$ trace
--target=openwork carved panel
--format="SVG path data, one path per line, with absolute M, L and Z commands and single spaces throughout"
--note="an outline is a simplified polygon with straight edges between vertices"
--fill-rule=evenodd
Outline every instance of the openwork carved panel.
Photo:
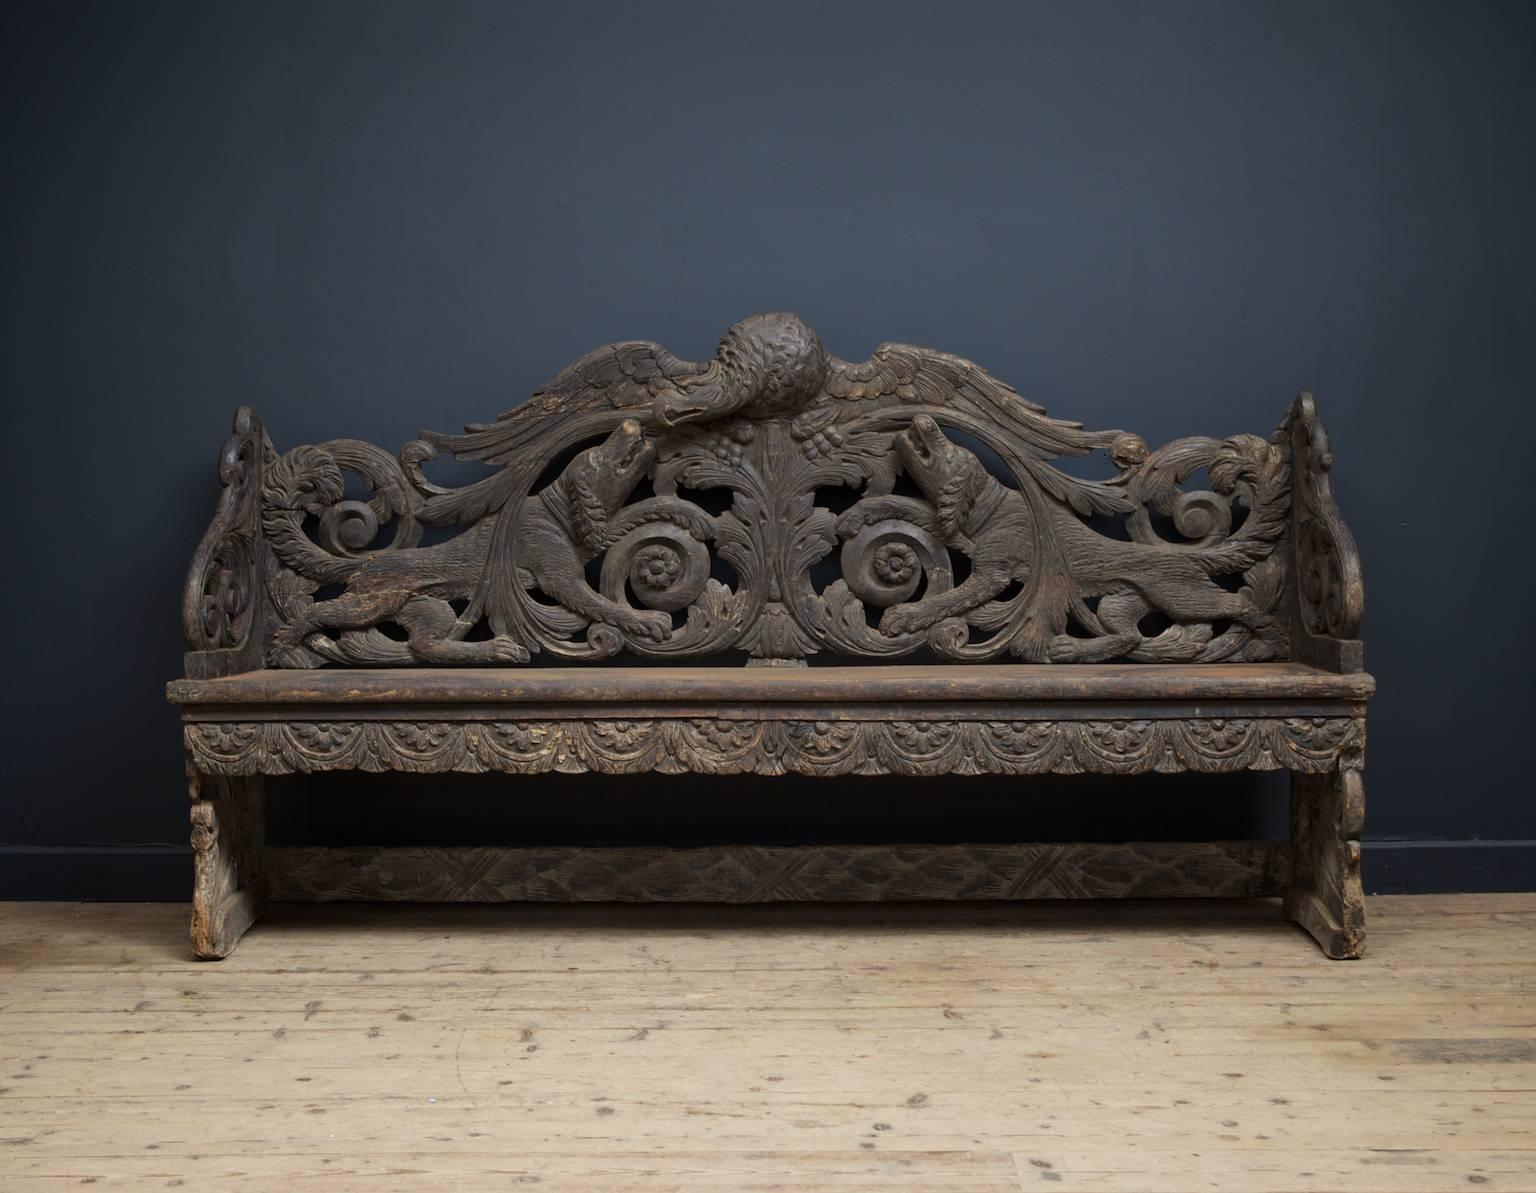
M 829 355 L 810 328 L 791 314 L 754 316 L 729 329 L 712 360 L 690 364 L 644 341 L 609 345 L 581 358 L 513 411 L 459 434 L 426 434 L 395 453 L 346 438 L 275 453 L 247 411 L 225 462 L 226 495 L 187 585 L 186 626 L 194 651 L 247 643 L 258 607 L 271 622 L 257 643 L 267 666 L 490 664 L 606 659 L 622 651 L 663 660 L 738 651 L 764 663 L 798 662 L 816 653 L 885 660 L 925 649 L 945 660 L 1248 662 L 1291 658 L 1292 556 L 1300 570 L 1302 623 L 1307 633 L 1350 638 L 1359 624 L 1358 562 L 1327 490 L 1327 441 L 1307 398 L 1273 437 L 1186 438 L 1154 450 L 1136 435 L 1054 419 L 972 362 L 936 351 L 888 343 L 857 365 Z M 456 488 L 435 484 L 426 473 L 440 451 L 488 466 L 485 477 Z M 1052 461 L 1099 451 L 1108 455 L 1106 479 L 1081 479 Z M 1293 458 L 1307 465 L 1293 512 Z
M 1311 774 L 1335 769 L 1342 759 L 1360 766 L 1364 747 L 1364 718 L 1332 717 L 1070 721 L 821 721 L 716 719 L 423 721 L 201 721 L 183 726 L 191 764 L 208 775 L 243 775 L 348 770 L 432 773 L 660 773 L 848 775 L 920 775 L 1224 772 L 1282 769 Z
M 264 467 L 272 452 L 259 419 L 248 407 L 238 410 L 232 432 L 221 449 L 218 463 L 221 491 L 213 518 L 193 557 L 183 592 L 182 613 L 183 633 L 188 646 L 187 672 L 192 678 L 262 665 L 262 598 L 263 546 L 259 530 Z

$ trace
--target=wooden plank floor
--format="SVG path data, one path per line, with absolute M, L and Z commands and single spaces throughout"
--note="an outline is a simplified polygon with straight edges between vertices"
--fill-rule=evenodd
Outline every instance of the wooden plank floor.
M 869 1190 L 1378 1191 L 1536 1190 L 1536 895 L 1372 899 L 1367 959 L 1331 963 L 1269 903 L 698 908 L 321 906 L 278 910 L 224 963 L 191 962 L 182 906 L 9 904 L 0 908 L 0 1188 L 9 1193 L 88 1186 L 305 1193 L 312 1190 Z

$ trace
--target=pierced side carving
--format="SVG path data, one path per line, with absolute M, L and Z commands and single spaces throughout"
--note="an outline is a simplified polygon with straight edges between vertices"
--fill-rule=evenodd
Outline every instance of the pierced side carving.
M 1253 661 L 1291 657 L 1286 628 L 1275 614 L 1288 583 L 1293 444 L 1301 433 L 1298 417 L 1275 438 L 1183 439 L 1153 452 L 1136 436 L 1054 419 L 970 361 L 927 349 L 887 343 L 860 365 L 833 358 L 801 319 L 782 313 L 749 318 L 727 332 L 714 359 L 696 365 L 642 341 L 610 345 L 581 358 L 518 408 L 460 435 L 426 433 L 395 456 L 351 439 L 295 448 L 272 461 L 258 491 L 265 548 L 208 573 L 198 608 L 239 608 L 244 590 L 222 581 L 257 567 L 276 621 L 266 656 L 276 666 L 524 663 L 537 654 L 596 660 L 621 652 L 681 659 L 737 649 L 762 662 L 798 662 L 817 652 L 882 659 L 927 648 L 948 659 L 1020 658 L 1031 661 Z M 483 479 L 454 489 L 432 484 L 423 471 L 440 449 L 495 469 Z M 1325 483 L 1308 476 L 1306 533 L 1338 545 Z M 1051 459 L 1107 451 L 1115 475 L 1094 482 L 1054 468 Z M 1348 624 L 1347 599 L 1317 615 L 1336 627 Z M 1182 485 L 1203 468 L 1212 488 L 1188 493 Z M 365 500 L 347 496 L 346 472 L 367 487 Z M 1318 606 L 1330 608 L 1326 567 Z M 853 495 L 834 510 L 828 491 Z
M 1034 510 L 1026 493 L 1004 487 L 973 453 L 952 442 L 932 417 L 920 414 L 895 439 L 904 470 L 932 502 L 943 541 L 971 558 L 971 575 L 962 585 L 886 611 L 881 629 L 892 636 L 943 625 L 932 644 L 952 657 L 975 658 L 995 653 L 999 637 L 1015 654 L 1058 662 L 1097 662 L 1117 657 L 1160 662 L 1284 657 L 1286 634 L 1267 608 L 1279 598 L 1278 585 L 1229 593 L 1212 577 L 1241 574 L 1268 560 L 1283 529 L 1288 466 L 1282 451 L 1250 435 L 1223 442 L 1184 440 L 1155 455 L 1128 454 L 1128 436 L 1115 444 L 1129 466 L 1116 481 L 1139 500 L 1131 507 L 1133 542 L 1122 542 L 1097 533 L 1066 506 L 1043 502 Z M 977 618 L 958 622 L 998 596 L 1014 580 L 1028 577 L 1028 560 L 1061 559 L 1065 566 L 1007 604 L 990 608 L 980 623 L 1008 630 L 978 648 L 967 642 Z M 1171 483 L 1203 464 L 1229 496 L 1240 488 L 1258 513 L 1230 535 L 1231 509 L 1217 494 L 1182 495 L 1172 501 Z M 1151 528 L 1148 506 L 1173 512 L 1176 527 L 1200 541 L 1192 545 L 1168 545 Z M 1172 627 L 1148 638 L 1138 624 L 1154 610 L 1174 622 Z M 1235 622 L 1235 627 L 1213 640 L 1214 623 Z M 1088 631 L 1085 637 L 1066 632 L 1073 621 Z M 1099 598 L 1096 610 L 1087 608 L 1086 598 Z
M 220 493 L 213 518 L 192 559 L 183 593 L 182 614 L 183 632 L 189 651 L 189 674 L 216 674 L 237 669 L 252 638 L 260 612 L 261 578 L 260 539 L 258 527 L 263 465 L 272 451 L 259 419 L 249 407 L 241 407 L 235 415 L 232 432 L 221 449 L 219 460 Z
M 1297 398 L 1282 430 L 1288 434 L 1295 463 L 1294 542 L 1299 610 L 1306 629 L 1318 636 L 1345 640 L 1357 638 L 1363 618 L 1364 598 L 1359 556 L 1353 537 L 1340 514 L 1332 494 L 1331 473 L 1333 458 L 1326 430 L 1317 418 L 1313 396 L 1304 393 Z
M 729 719 L 668 719 L 569 721 L 499 721 L 191 722 L 184 726 L 185 744 L 198 770 L 215 775 L 280 774 L 339 770 L 532 774 L 549 772 L 849 775 L 853 774 L 1125 774 L 1289 769 L 1301 773 L 1325 773 L 1346 760 L 1359 767 L 1364 747 L 1364 719 L 1342 717 L 1070 721 L 768 721 Z
M 279 665 L 314 666 L 327 659 L 348 662 L 518 663 L 529 660 L 528 648 L 506 631 L 483 641 L 464 640 L 463 633 L 477 620 L 492 561 L 506 556 L 523 589 L 539 589 L 559 604 L 542 617 L 551 629 L 587 627 L 590 655 L 612 654 L 621 644 L 617 631 L 658 641 L 671 634 L 671 618 L 664 613 L 642 611 L 598 593 L 586 583 L 585 562 L 606 550 L 617 532 L 627 540 L 669 515 L 701 535 L 709 533 L 710 519 L 676 504 L 650 502 L 621 510 L 655 456 L 636 421 L 624 420 L 600 445 L 579 454 L 558 478 L 521 506 L 509 529 L 489 517 L 436 547 L 419 547 L 424 500 L 405 486 L 405 470 L 346 441 L 296 449 L 275 461 L 264 492 L 263 524 L 275 555 L 288 569 L 274 574 L 274 602 L 284 618 L 274 635 L 272 658 Z M 342 465 L 350 465 L 381 487 L 374 503 L 342 501 Z M 394 544 L 380 551 L 362 551 L 378 532 L 380 513 L 399 518 Z M 315 590 L 325 582 L 345 582 L 347 591 L 329 600 L 314 600 Z M 405 629 L 405 641 L 396 641 L 371 628 L 390 620 Z M 318 518 L 321 544 L 311 541 L 301 529 L 305 516 Z M 501 550 L 500 530 L 516 545 L 510 552 Z M 316 631 L 342 630 L 334 641 Z M 464 602 L 464 615 L 451 602 Z

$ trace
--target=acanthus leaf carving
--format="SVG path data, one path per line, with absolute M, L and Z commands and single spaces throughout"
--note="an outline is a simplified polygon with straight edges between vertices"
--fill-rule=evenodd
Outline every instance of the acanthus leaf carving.
M 1364 719 L 1352 716 L 1294 718 L 923 721 L 763 719 L 737 716 L 713 719 L 667 718 L 563 720 L 290 722 L 196 721 L 184 725 L 185 744 L 198 771 L 229 776 L 344 770 L 535 774 L 547 772 L 757 774 L 1120 774 L 1289 769 L 1303 774 L 1363 765 Z

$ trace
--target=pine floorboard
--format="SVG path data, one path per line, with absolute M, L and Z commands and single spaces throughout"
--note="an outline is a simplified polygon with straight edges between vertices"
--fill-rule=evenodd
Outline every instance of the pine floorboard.
M 226 962 L 194 963 L 186 946 L 186 907 L 164 904 L 0 904 L 0 1191 L 168 1188 L 295 1193 L 409 1189 L 500 1190 L 1095 1190 L 1125 1193 L 1536 1190 L 1536 894 L 1372 898 L 1365 959 L 1332 963 L 1268 901 L 1088 904 L 687 907 L 326 905 L 274 908 Z

